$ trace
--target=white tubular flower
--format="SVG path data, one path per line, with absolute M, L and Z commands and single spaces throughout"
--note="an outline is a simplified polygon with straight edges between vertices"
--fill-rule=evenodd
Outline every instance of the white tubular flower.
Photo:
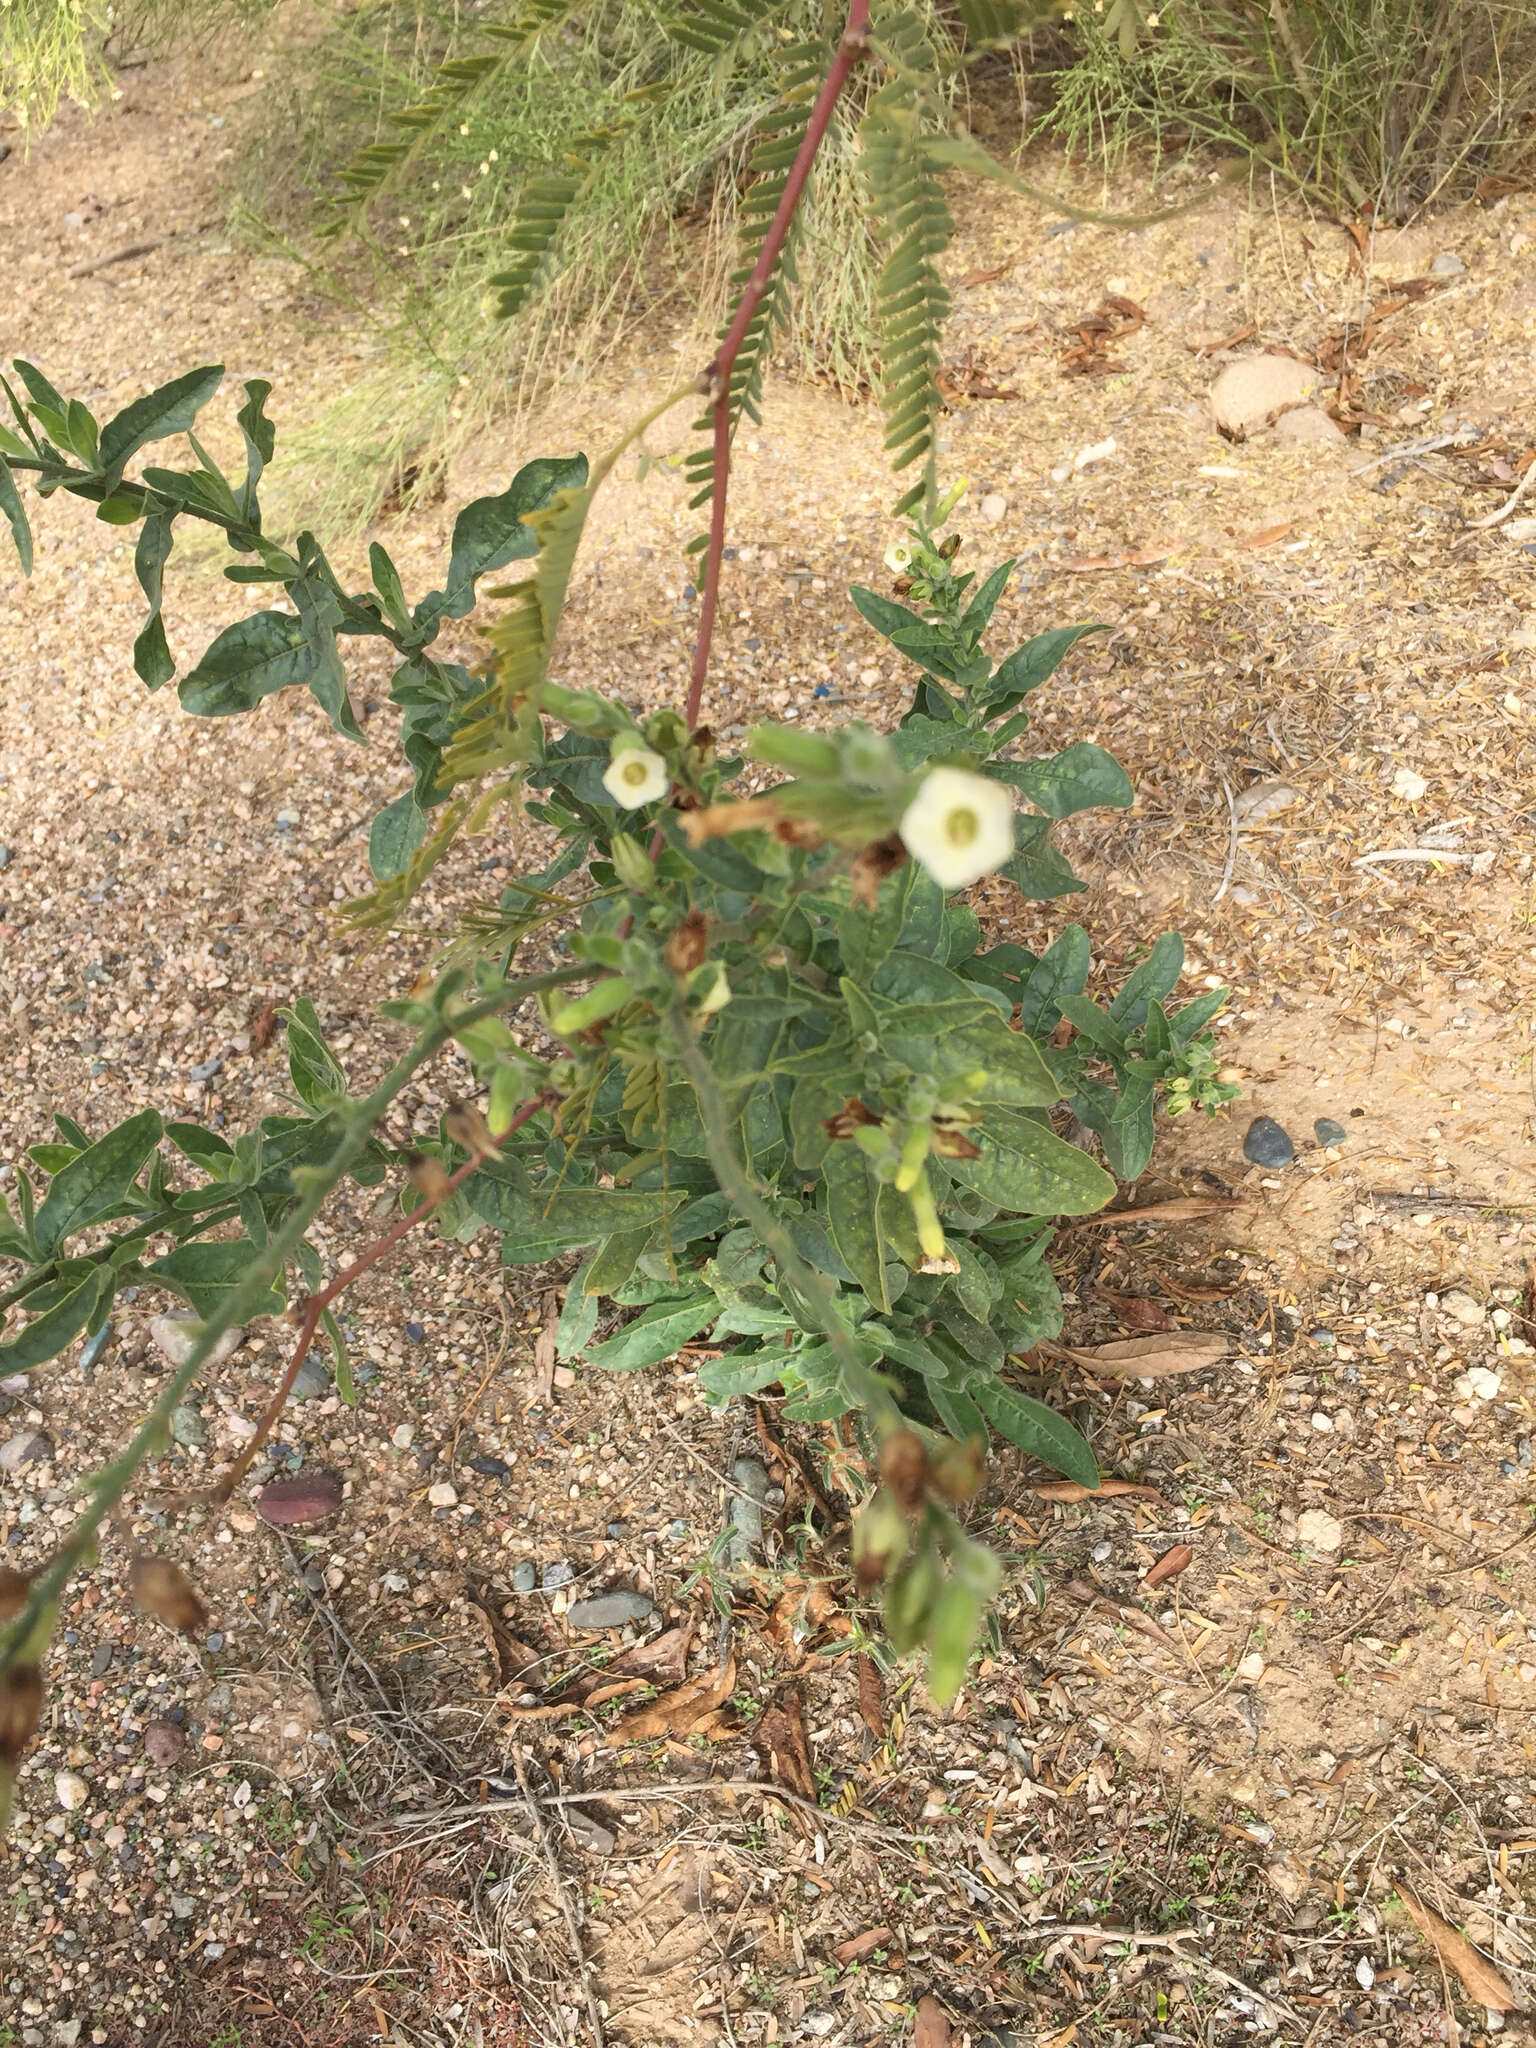
M 911 567 L 913 556 L 913 549 L 908 543 L 898 541 L 890 544 L 885 552 L 884 558 L 885 566 L 894 573 L 903 574 Z
M 956 768 L 940 767 L 930 772 L 902 817 L 898 831 L 908 851 L 946 891 L 963 888 L 1002 865 L 1014 850 L 1013 807 L 1008 789 L 977 774 Z
M 668 772 L 664 758 L 636 741 L 629 741 L 618 748 L 602 778 L 604 786 L 617 804 L 630 809 L 641 807 L 665 796 L 669 786 Z

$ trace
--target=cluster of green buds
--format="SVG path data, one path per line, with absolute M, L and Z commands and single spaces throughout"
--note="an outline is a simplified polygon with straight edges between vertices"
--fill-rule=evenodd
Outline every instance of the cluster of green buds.
M 961 547 L 961 535 L 955 534 L 940 542 L 936 534 L 962 503 L 969 483 L 963 478 L 948 489 L 930 514 L 920 514 L 913 522 L 907 539 L 893 542 L 885 551 L 884 563 L 897 579 L 894 586 L 897 595 L 910 598 L 916 605 L 932 605 L 946 612 L 957 594 L 951 587 L 957 579 L 950 565 Z
M 888 1433 L 880 1452 L 880 1484 L 855 1521 L 852 1546 L 856 1583 L 865 1595 L 882 1586 L 885 1625 L 893 1648 L 903 1656 L 927 1641 L 930 1653 L 928 1686 L 940 1704 L 949 1704 L 957 1693 L 987 1609 L 1000 1584 L 1001 1568 L 993 1553 L 968 1537 L 954 1510 L 979 1489 L 985 1476 L 986 1448 L 980 1437 L 962 1442 L 909 1428 Z

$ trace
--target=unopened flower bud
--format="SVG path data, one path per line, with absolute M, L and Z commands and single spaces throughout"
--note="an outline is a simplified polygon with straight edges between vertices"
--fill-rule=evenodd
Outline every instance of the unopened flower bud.
M 923 1440 L 912 1430 L 898 1429 L 887 1435 L 881 1446 L 879 1462 L 880 1475 L 895 1501 L 905 1514 L 912 1515 L 922 1504 L 928 1479 L 928 1454 Z

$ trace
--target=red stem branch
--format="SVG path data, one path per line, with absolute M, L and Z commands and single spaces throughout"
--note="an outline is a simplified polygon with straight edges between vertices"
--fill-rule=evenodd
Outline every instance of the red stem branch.
M 438 1192 L 398 1220 L 384 1235 L 370 1245 L 320 1292 L 304 1299 L 296 1344 L 284 1374 L 258 1424 L 255 1433 L 232 1468 L 212 1491 L 214 1503 L 227 1501 L 276 1424 L 317 1333 L 323 1313 L 353 1283 L 376 1264 L 412 1230 L 428 1218 L 491 1155 L 483 1149 L 475 1153 L 449 1177 Z M 509 1137 L 553 1099 L 543 1091 L 522 1106 L 497 1140 Z
M 689 728 L 696 727 L 709 664 L 718 603 L 725 537 L 732 436 L 730 397 L 732 372 L 740 347 L 777 264 L 814 161 L 829 126 L 835 106 L 851 74 L 866 53 L 870 0 L 851 0 L 845 30 L 817 98 L 778 205 L 733 320 L 706 372 L 713 397 L 713 479 L 710 526 L 700 613 L 686 713 Z

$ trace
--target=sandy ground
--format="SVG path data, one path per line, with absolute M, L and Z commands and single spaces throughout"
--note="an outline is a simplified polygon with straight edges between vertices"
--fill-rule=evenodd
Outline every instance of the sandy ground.
M 1158 1383 L 1099 1383 L 1065 1362 L 1049 1385 L 1091 1421 L 1104 1468 L 1149 1490 L 1067 1503 L 1001 1456 L 981 1515 L 1015 1564 L 977 1679 L 944 1718 L 905 1672 L 872 1667 L 835 1544 L 805 1516 L 830 1445 L 702 1402 L 686 1357 L 635 1381 L 537 1372 L 532 1345 L 562 1276 L 502 1275 L 491 1246 L 417 1242 L 347 1303 L 363 1395 L 295 1406 L 272 1464 L 333 1468 L 347 1485 L 334 1521 L 293 1543 L 236 1508 L 188 1529 L 144 1508 L 134 1533 L 182 1555 L 207 1591 L 215 1633 L 191 1650 L 131 1610 L 116 1539 L 62 1614 L 43 1738 L 23 1770 L 8 1852 L 0 2043 L 588 2042 L 585 1972 L 615 2043 L 902 2040 L 921 1997 L 937 1999 L 958 2043 L 1484 2042 L 1499 2031 L 1443 1937 L 1438 1958 L 1401 1903 L 1406 1890 L 1492 1957 L 1515 2002 L 1499 2038 L 1526 2041 L 1536 1986 L 1531 1720 L 1536 1694 L 1531 1258 L 1536 1255 L 1536 564 L 1519 527 L 1468 530 L 1506 498 L 1535 439 L 1536 201 L 1522 195 L 1380 238 L 1362 271 L 1342 231 L 1290 207 L 1230 201 L 1127 235 L 961 195 L 946 465 L 971 477 L 968 550 L 1022 557 L 999 634 L 1094 615 L 1116 629 L 1041 695 L 1041 747 L 1086 736 L 1114 749 L 1137 780 L 1136 808 L 1063 835 L 1091 891 L 1069 905 L 1112 970 L 1170 924 L 1188 936 L 1188 987 L 1231 986 L 1223 1043 L 1247 1093 L 1214 1125 L 1175 1125 L 1130 1202 L 1217 1191 L 1243 1205 L 1201 1223 L 1106 1222 L 1062 1241 L 1073 1343 L 1131 1334 L 1149 1314 L 1231 1336 L 1225 1364 Z M 519 859 L 515 837 L 492 838 L 374 951 L 343 943 L 330 908 L 363 885 L 366 820 L 401 784 L 374 669 L 353 675 L 372 745 L 352 747 L 284 696 L 242 722 L 200 725 L 134 680 L 131 548 L 72 502 L 40 507 L 34 579 L 0 560 L 1 1176 L 67 1111 L 99 1129 L 143 1102 L 236 1125 L 283 1104 L 282 1055 L 251 1037 L 261 1008 L 306 993 L 359 1081 L 378 1074 L 396 1040 L 376 1012 Z M 240 84 L 162 65 L 133 75 L 109 125 L 68 120 L 0 170 L 0 231 L 13 280 L 0 345 L 107 407 L 204 360 L 273 379 L 280 441 L 366 353 L 366 337 L 327 327 L 299 269 L 230 246 L 217 185 Z M 706 715 L 726 729 L 758 711 L 893 720 L 904 685 L 846 599 L 890 538 L 875 416 L 781 383 L 739 466 L 724 631 Z M 652 702 L 681 695 L 694 609 L 684 581 L 686 408 L 601 499 L 577 575 L 559 672 Z M 69 1493 L 154 1397 L 147 1299 L 128 1305 L 89 1384 L 72 1356 L 1 1396 L 0 1437 L 42 1430 L 52 1455 L 0 1476 L 5 1554 L 30 1563 L 69 1516 Z M 572 1592 L 619 1581 L 649 1594 L 692 1676 L 735 1665 L 711 1732 L 616 1748 L 609 1709 L 567 1704 L 594 1651 L 563 1618 Z M 386 532 L 409 591 L 434 579 L 455 504 L 538 452 L 597 447 L 696 361 L 696 336 L 660 331 L 589 387 L 460 463 L 445 505 Z M 1316 449 L 1219 438 L 1206 394 L 1226 360 L 1261 343 L 1334 358 L 1348 322 L 1357 432 Z M 216 1470 L 272 1388 L 284 1333 L 263 1326 L 200 1396 L 195 1434 L 154 1475 L 175 1486 Z M 788 1496 L 763 1569 L 728 1583 L 712 1554 L 740 1451 L 759 1453 Z M 196 551 L 169 569 L 167 624 L 185 665 L 240 600 Z M 801 1700 L 820 1811 L 789 1808 L 758 1792 L 786 1700 Z M 1269 1175 L 1242 1159 L 1242 1132 L 1262 1112 L 1297 1140 L 1297 1164 Z M 1113 297 L 1145 312 L 1078 374 L 1081 321 Z M 1008 904 L 987 896 L 997 927 L 1045 938 L 1063 907 Z M 372 1229 L 364 1196 L 327 1218 L 337 1258 Z M 426 1128 L 453 1084 L 446 1072 L 403 1105 Z M 170 1718 L 186 1746 L 157 1763 L 143 1731 Z M 143 241 L 154 248 L 71 279 L 70 269 Z M 1466 446 L 1387 455 L 1467 427 Z

